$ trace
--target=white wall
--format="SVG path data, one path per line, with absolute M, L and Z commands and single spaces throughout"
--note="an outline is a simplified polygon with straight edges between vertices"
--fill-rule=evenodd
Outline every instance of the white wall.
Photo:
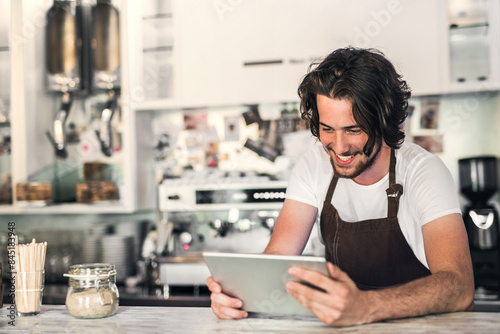
M 487 155 L 493 155 L 500 159 L 500 92 L 481 92 L 456 95 L 443 96 L 439 98 L 440 103 L 438 127 L 433 133 L 443 135 L 443 152 L 438 154 L 450 171 L 457 186 L 457 192 L 459 187 L 458 164 L 458 159 Z M 414 117 L 419 115 L 419 104 L 423 98 L 416 98 L 411 101 L 416 106 Z M 500 192 L 497 192 L 493 198 L 496 205 L 500 202 Z M 411 121 L 414 129 L 419 120 L 416 118 Z M 465 198 L 460 199 L 465 203 Z M 418 134 L 418 130 L 412 132 Z

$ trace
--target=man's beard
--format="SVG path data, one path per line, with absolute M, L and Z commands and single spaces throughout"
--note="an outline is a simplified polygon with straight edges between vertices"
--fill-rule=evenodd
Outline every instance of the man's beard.
M 369 158 L 365 161 L 361 161 L 355 168 L 353 172 L 349 174 L 345 174 L 342 167 L 336 165 L 334 161 L 332 156 L 330 156 L 330 161 L 336 175 L 341 178 L 346 178 L 353 179 L 357 177 L 362 173 L 372 167 L 376 160 L 381 150 L 382 145 L 377 145 L 375 153 Z M 334 154 L 336 153 L 329 148 L 326 149 Z M 343 154 L 347 156 L 352 154 Z

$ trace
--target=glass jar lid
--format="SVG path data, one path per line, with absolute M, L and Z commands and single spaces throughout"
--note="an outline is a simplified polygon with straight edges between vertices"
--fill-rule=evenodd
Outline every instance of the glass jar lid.
M 102 279 L 108 278 L 116 275 L 115 267 L 113 264 L 101 263 L 93 263 L 89 264 L 82 264 L 74 265 L 70 266 L 67 275 L 65 272 L 64 276 L 76 279 L 87 279 L 91 278 Z

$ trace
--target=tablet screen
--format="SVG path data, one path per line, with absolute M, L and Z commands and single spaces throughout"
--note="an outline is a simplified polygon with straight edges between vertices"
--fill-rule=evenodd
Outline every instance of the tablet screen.
M 325 259 L 321 257 L 303 256 L 291 256 L 260 254 L 225 253 L 209 252 L 204 252 L 203 256 L 215 281 L 220 284 L 224 293 L 238 298 L 243 301 L 243 309 L 249 312 L 302 315 L 312 315 L 312 313 L 286 292 L 286 283 L 293 278 L 288 273 L 288 269 L 292 266 L 298 266 L 314 270 L 329 276 Z

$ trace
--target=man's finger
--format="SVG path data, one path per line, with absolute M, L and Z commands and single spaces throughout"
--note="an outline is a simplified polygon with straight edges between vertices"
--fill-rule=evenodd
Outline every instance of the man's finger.
M 350 280 L 349 276 L 337 266 L 331 263 L 332 262 L 327 262 L 327 267 L 329 271 L 331 278 L 338 281 L 345 282 L 346 280 Z
M 219 284 L 211 277 L 211 276 L 207 278 L 206 283 L 207 286 L 210 291 L 214 293 L 221 293 L 222 291 L 222 290 Z

